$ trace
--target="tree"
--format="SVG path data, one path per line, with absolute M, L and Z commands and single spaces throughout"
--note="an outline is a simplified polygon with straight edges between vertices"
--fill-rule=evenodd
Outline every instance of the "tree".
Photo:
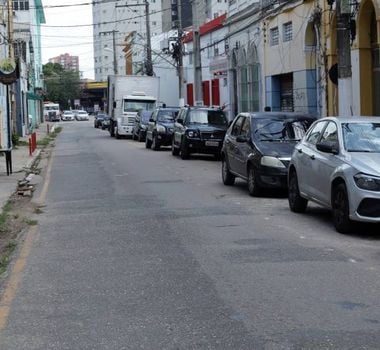
M 45 82 L 46 89 L 45 100 L 54 102 L 59 103 L 62 109 L 67 109 L 70 107 L 69 102 L 79 97 L 81 88 L 80 87 L 80 81 L 79 72 L 74 71 L 70 70 L 65 70 L 60 64 L 56 63 L 48 63 L 45 65 L 43 65 L 43 71 Z

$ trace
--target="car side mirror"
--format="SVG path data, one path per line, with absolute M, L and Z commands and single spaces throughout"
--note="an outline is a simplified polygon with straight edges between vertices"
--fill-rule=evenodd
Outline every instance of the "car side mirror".
M 322 151 L 320 152 L 335 154 L 339 154 L 339 150 L 338 145 L 334 142 L 320 142 L 316 144 L 316 146 L 317 150 Z
M 179 118 L 178 118 L 176 122 L 180 124 L 183 124 L 183 119 Z
M 236 138 L 236 141 L 239 143 L 243 143 L 248 142 L 249 139 L 247 137 L 242 135 L 238 135 Z

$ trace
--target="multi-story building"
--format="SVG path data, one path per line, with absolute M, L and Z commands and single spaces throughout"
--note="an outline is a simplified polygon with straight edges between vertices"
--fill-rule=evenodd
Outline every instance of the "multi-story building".
M 95 2 L 92 6 L 94 29 L 94 57 L 95 79 L 98 81 L 106 81 L 108 75 L 116 73 L 122 74 L 126 74 L 126 58 L 130 53 L 125 50 L 127 46 L 131 46 L 132 68 L 134 74 L 141 74 L 145 69 L 144 65 L 146 58 L 146 4 L 145 0 L 137 0 L 129 1 L 128 4 L 121 4 L 121 2 L 113 0 L 104 2 Z M 149 0 L 150 30 L 152 38 L 162 32 L 162 26 L 161 1 Z M 128 37 L 128 43 L 125 42 Z
M 41 0 L 13 0 L 13 28 L 14 54 L 16 59 L 19 63 L 20 78 L 16 84 L 16 93 L 15 98 L 16 106 L 16 117 L 15 130 L 19 135 L 23 135 L 30 129 L 36 126 L 42 121 L 43 115 L 43 111 L 41 91 L 43 90 L 44 85 L 42 67 L 41 40 L 41 24 L 45 23 L 45 19 L 42 2 Z
M 57 63 L 61 65 L 65 70 L 70 70 L 74 71 L 79 72 L 79 57 L 77 56 L 73 56 L 67 53 L 54 57 L 49 59 L 48 62 L 51 63 Z

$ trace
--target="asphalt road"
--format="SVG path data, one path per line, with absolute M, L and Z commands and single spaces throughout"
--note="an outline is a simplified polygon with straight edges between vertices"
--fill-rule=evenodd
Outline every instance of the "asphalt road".
M 44 214 L 38 215 L 38 230 L 4 328 L 0 334 L 0 349 L 9 350 L 32 349 L 260 349 L 380 349 L 380 226 L 359 226 L 357 234 L 341 235 L 334 230 L 329 212 L 314 205 L 303 215 L 291 213 L 284 193 L 268 193 L 260 198 L 250 198 L 244 183 L 240 181 L 233 187 L 226 187 L 221 183 L 220 163 L 211 158 L 197 156 L 185 161 L 171 155 L 169 150 L 156 151 L 146 150 L 143 143 L 110 138 L 106 131 L 94 129 L 91 122 L 66 123 L 56 142 Z

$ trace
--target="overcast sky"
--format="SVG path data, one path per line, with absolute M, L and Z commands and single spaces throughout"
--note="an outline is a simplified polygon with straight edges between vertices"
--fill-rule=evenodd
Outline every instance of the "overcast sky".
M 61 54 L 67 53 L 75 56 L 79 56 L 79 61 L 80 69 L 83 73 L 83 78 L 94 78 L 93 66 L 92 21 L 92 9 L 91 4 L 82 6 L 63 7 L 49 8 L 49 6 L 83 4 L 92 2 L 89 0 L 62 0 L 58 2 L 57 0 L 42 0 L 46 22 L 42 27 L 41 36 L 42 34 L 42 58 L 43 64 L 47 63 L 49 58 L 57 56 Z M 79 26 L 77 27 L 67 27 L 69 26 Z

